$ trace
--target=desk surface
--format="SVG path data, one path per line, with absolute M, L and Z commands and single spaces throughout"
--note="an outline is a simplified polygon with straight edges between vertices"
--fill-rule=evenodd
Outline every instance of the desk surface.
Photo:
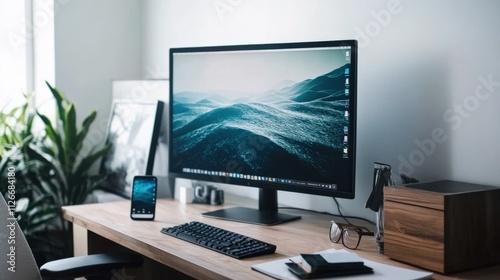
M 332 244 L 328 237 L 329 224 L 333 216 L 310 213 L 296 210 L 283 210 L 279 212 L 298 214 L 302 216 L 301 220 L 274 226 L 263 226 L 234 222 L 202 217 L 201 213 L 222 208 L 218 206 L 192 204 L 183 204 L 173 200 L 158 200 L 156 211 L 156 219 L 152 221 L 134 221 L 129 218 L 130 202 L 124 201 L 63 207 L 64 218 L 94 233 L 177 270 L 194 278 L 209 279 L 268 279 L 270 278 L 258 272 L 251 270 L 252 265 L 268 261 L 295 256 L 301 253 L 311 253 L 332 248 L 345 249 L 341 244 Z M 221 254 L 166 235 L 159 231 L 164 227 L 181 224 L 190 221 L 199 221 L 239 233 L 277 245 L 277 249 L 275 254 L 241 260 L 234 259 Z M 377 253 L 374 238 L 364 236 L 358 249 L 353 251 L 362 257 L 370 260 L 406 268 L 419 269 L 389 259 L 383 255 Z M 446 277 L 435 273 L 434 279 L 500 279 L 500 265 L 456 274 Z M 223 206 L 229 208 L 232 204 L 227 203 Z

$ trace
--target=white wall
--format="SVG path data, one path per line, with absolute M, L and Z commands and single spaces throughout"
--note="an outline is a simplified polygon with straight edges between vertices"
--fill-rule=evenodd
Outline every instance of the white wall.
M 379 0 L 374 1 L 280 0 L 212 0 L 146 0 L 143 7 L 143 76 L 149 78 L 168 78 L 168 51 L 169 47 L 323 40 L 357 38 L 360 44 L 359 59 L 357 190 L 355 200 L 341 200 L 341 205 L 347 214 L 373 218 L 374 214 L 363 207 L 371 189 L 373 161 L 391 163 L 397 177 L 400 171 L 423 180 L 452 179 L 500 186 L 500 95 L 500 35 L 499 1 L 441 1 Z M 280 193 L 280 200 L 287 203 L 335 212 L 331 199 L 295 194 Z
M 98 116 L 95 122 L 87 140 L 88 147 L 102 142 L 105 136 L 108 117 L 111 105 L 111 81 L 125 79 L 142 79 L 141 60 L 141 37 L 142 31 L 141 0 L 73 0 L 71 1 L 56 1 L 55 14 L 55 66 L 56 86 L 66 94 L 69 100 L 76 103 L 78 123 L 93 110 L 97 110 Z
M 357 38 L 360 44 L 359 57 L 357 179 L 356 200 L 340 200 L 345 213 L 373 218 L 374 214 L 363 207 L 371 189 L 372 164 L 375 160 L 393 165 L 396 177 L 402 171 L 423 180 L 452 179 L 500 186 L 500 127 L 498 123 L 500 116 L 500 51 L 500 18 L 496 15 L 500 9 L 500 2 L 492 0 L 475 1 L 453 0 L 422 1 L 400 0 L 202 0 L 74 0 L 63 2 L 56 12 L 55 30 L 56 42 L 56 83 L 77 105 L 80 119 L 92 109 L 98 109 L 101 120 L 106 119 L 111 101 L 111 79 L 168 78 L 168 51 L 169 47 L 256 43 L 326 40 Z M 280 192 L 280 201 L 298 206 L 335 212 L 333 201 L 327 198 Z M 255 197 L 256 191 L 240 187 L 236 190 Z

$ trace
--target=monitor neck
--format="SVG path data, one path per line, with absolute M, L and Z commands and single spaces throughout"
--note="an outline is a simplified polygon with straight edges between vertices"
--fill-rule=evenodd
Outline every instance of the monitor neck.
M 279 212 L 278 211 L 278 194 L 276 190 L 274 190 L 259 188 L 259 202 L 258 200 L 259 206 L 259 211 Z

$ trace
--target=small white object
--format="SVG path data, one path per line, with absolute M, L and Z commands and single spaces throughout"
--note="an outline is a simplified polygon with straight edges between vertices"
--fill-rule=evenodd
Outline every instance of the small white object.
M 194 198 L 194 188 L 185 186 L 181 186 L 179 189 L 179 201 L 184 204 L 192 203 L 192 202 Z

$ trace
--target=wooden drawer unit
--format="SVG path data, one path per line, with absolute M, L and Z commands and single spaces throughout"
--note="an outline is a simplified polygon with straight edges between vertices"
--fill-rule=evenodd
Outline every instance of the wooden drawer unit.
M 384 254 L 391 258 L 427 269 L 441 273 L 450 273 L 500 263 L 500 188 L 452 181 L 437 181 L 435 182 L 414 184 L 403 186 L 388 186 L 384 188 Z

